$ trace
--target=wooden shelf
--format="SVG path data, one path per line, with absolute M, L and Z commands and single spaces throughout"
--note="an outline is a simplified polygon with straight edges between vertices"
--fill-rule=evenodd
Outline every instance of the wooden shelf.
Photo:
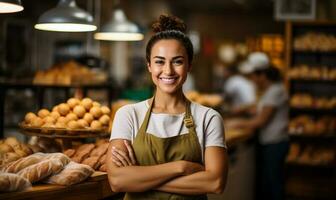
M 310 114 L 314 115 L 317 114 L 321 114 L 332 115 L 336 114 L 336 109 L 325 109 L 309 108 L 302 108 L 290 107 L 290 113 L 295 113 Z

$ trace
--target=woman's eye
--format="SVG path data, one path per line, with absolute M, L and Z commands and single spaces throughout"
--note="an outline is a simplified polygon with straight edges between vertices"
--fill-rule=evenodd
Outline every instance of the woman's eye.
M 172 62 L 174 63 L 172 64 L 179 65 L 183 64 L 183 60 L 176 60 Z
M 164 61 L 160 60 L 156 60 L 155 63 L 156 64 L 160 65 L 164 64 Z

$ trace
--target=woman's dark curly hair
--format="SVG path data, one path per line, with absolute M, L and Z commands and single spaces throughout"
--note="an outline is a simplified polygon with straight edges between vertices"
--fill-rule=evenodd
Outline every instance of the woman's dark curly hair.
M 175 39 L 181 42 L 185 48 L 188 56 L 188 60 L 189 64 L 191 64 L 193 59 L 193 46 L 189 38 L 185 33 L 186 29 L 186 26 L 184 22 L 180 19 L 174 16 L 162 15 L 161 14 L 158 20 L 152 24 L 152 29 L 155 34 L 151 37 L 147 44 L 146 49 L 146 59 L 149 64 L 150 62 L 150 57 L 152 48 L 156 42 L 160 40 L 169 39 Z

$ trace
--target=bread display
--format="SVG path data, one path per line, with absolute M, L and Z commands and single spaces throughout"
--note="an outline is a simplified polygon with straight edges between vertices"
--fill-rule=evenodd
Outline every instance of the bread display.
M 63 63 L 57 64 L 53 66 L 49 69 L 44 71 L 38 71 L 35 75 L 33 81 L 34 84 L 38 84 L 59 85 L 83 84 L 93 84 L 102 83 L 107 81 L 107 76 L 105 73 L 91 70 L 87 67 L 80 64 L 74 61 L 70 61 Z
M 23 157 L 27 156 L 33 153 L 33 151 L 30 147 L 23 143 L 19 142 L 16 138 L 12 137 L 8 137 L 8 138 L 1 140 L 0 141 L 0 166 L 19 159 Z
M 83 181 L 92 175 L 94 171 L 91 167 L 88 166 L 83 164 L 80 164 L 73 162 L 68 163 L 61 172 L 48 178 L 45 182 L 48 183 L 61 185 L 65 185 L 66 186 L 75 184 L 79 183 Z
M 289 152 L 287 156 L 287 162 L 291 163 L 295 163 L 311 165 L 325 165 L 332 164 L 335 160 L 335 152 L 331 149 L 326 148 L 322 147 L 315 147 L 311 145 L 301 145 L 297 143 L 292 143 L 294 144 L 291 144 Z
M 314 66 L 302 65 L 298 65 L 293 67 L 288 71 L 288 77 L 292 79 L 303 79 L 322 80 L 336 80 L 336 69 L 332 67 L 322 66 Z
M 76 130 L 81 131 L 81 130 L 94 131 L 103 131 L 108 132 L 109 127 L 111 123 L 111 116 L 110 118 L 111 110 L 107 106 L 103 106 L 99 103 L 94 101 L 89 98 L 83 98 L 82 100 L 75 98 L 70 98 L 64 103 L 54 106 L 50 112 L 48 109 L 42 109 L 37 112 L 37 114 L 30 112 L 26 114 L 23 124 L 25 128 L 34 128 L 41 129 L 41 133 L 46 134 L 52 134 L 52 131 L 59 131 L 58 134 L 64 134 L 64 129 L 66 134 L 77 134 Z
M 17 174 L 27 179 L 32 183 L 42 180 L 47 177 L 51 175 L 56 174 L 61 171 L 64 167 L 66 165 L 70 162 L 70 159 L 66 156 L 65 155 L 60 153 L 55 153 L 57 154 L 45 154 L 42 160 L 34 164 L 28 166 L 17 172 Z
M 63 152 L 63 153 L 67 155 L 71 158 L 71 160 L 77 163 L 79 163 L 87 165 L 96 170 L 100 170 L 101 166 L 105 164 L 106 157 L 106 153 L 109 145 L 109 143 L 107 139 L 99 139 L 101 140 L 97 140 L 95 144 L 83 144 L 77 147 L 78 148 L 68 149 Z M 104 169 L 106 168 L 105 166 Z
M 190 91 L 185 94 L 187 99 L 188 98 L 191 101 L 193 101 L 200 104 L 211 107 L 217 107 L 221 105 L 223 101 L 223 99 L 220 95 L 216 94 L 202 94 L 195 91 Z
M 336 49 L 336 37 L 333 35 L 322 33 L 313 32 L 309 32 L 305 34 L 298 37 L 294 39 L 294 48 L 295 50 L 308 51 L 321 51 L 325 52 L 330 51 L 335 51 Z
M 336 97 L 313 97 L 312 95 L 303 93 L 299 93 L 297 94 L 293 94 L 293 95 L 290 100 L 290 106 L 294 108 L 306 108 L 325 109 L 335 109 L 336 107 Z
M 323 116 L 316 119 L 312 118 L 311 116 L 305 115 L 300 115 L 290 120 L 288 127 L 288 130 L 290 134 L 296 134 L 315 135 L 328 134 L 332 133 L 336 131 L 336 119 L 335 117 L 327 116 Z
M 31 184 L 27 179 L 16 174 L 10 173 L 0 173 L 0 192 L 7 192 L 20 191 L 25 190 L 31 188 Z

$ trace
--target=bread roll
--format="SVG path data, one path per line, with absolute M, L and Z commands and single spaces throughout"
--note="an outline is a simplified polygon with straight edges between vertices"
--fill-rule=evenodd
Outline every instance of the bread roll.
M 102 106 L 101 109 L 102 113 L 108 115 L 110 114 L 110 109 L 106 106 Z
M 58 106 L 58 112 L 61 114 L 59 115 L 65 116 L 70 112 L 70 108 L 68 104 L 63 103 Z
M 99 122 L 104 126 L 105 126 L 109 125 L 110 119 L 111 118 L 107 115 L 104 115 L 99 118 Z
M 101 129 L 102 127 L 102 125 L 100 121 L 96 120 L 95 120 L 91 122 L 90 127 L 90 128 L 95 129 Z
M 60 115 L 58 111 L 52 111 L 50 114 L 50 116 L 56 120 L 60 117 Z
M 78 123 L 80 128 L 85 128 L 89 127 L 89 125 L 87 121 L 83 119 L 81 119 L 76 122 Z
M 25 122 L 26 124 L 30 124 L 33 120 L 33 119 L 37 117 L 34 113 L 30 112 L 26 114 L 25 117 Z
M 93 101 L 89 98 L 84 98 L 83 100 L 82 98 L 81 104 L 86 110 L 90 110 L 93 105 Z
M 87 158 L 82 161 L 82 165 L 83 164 L 90 166 L 92 169 L 96 169 L 95 170 L 99 168 L 100 164 L 99 161 L 99 157 L 97 156 L 91 156 Z
M 101 105 L 99 102 L 95 101 L 91 104 L 93 104 L 93 106 L 100 107 Z
M 57 121 L 56 120 L 55 118 L 50 116 L 47 116 L 43 119 L 45 124 L 53 124 Z
M 44 118 L 50 114 L 49 110 L 45 109 L 42 109 L 38 111 L 38 115 L 40 118 Z
M 42 118 L 38 117 L 37 117 L 32 121 L 31 126 L 36 127 L 38 128 L 43 126 L 44 122 Z
M 86 112 L 86 108 L 85 110 L 84 106 L 80 105 L 78 105 L 74 107 L 73 112 L 73 113 L 77 115 L 78 118 L 82 118 L 85 114 Z
M 91 113 L 93 117 L 97 119 L 101 117 L 103 115 L 102 110 L 98 107 L 92 107 L 90 110 L 90 115 Z
M 80 104 L 80 100 L 76 98 L 72 98 L 68 99 L 67 104 L 71 107 L 69 108 L 74 108 L 76 106 Z
M 76 114 L 72 113 L 68 113 L 66 116 L 66 120 L 69 122 L 74 120 L 78 120 L 78 118 Z
M 95 118 L 91 115 L 93 114 L 87 113 L 86 113 L 83 118 L 86 122 L 87 121 L 88 124 L 92 124 L 91 123 L 94 119 Z

